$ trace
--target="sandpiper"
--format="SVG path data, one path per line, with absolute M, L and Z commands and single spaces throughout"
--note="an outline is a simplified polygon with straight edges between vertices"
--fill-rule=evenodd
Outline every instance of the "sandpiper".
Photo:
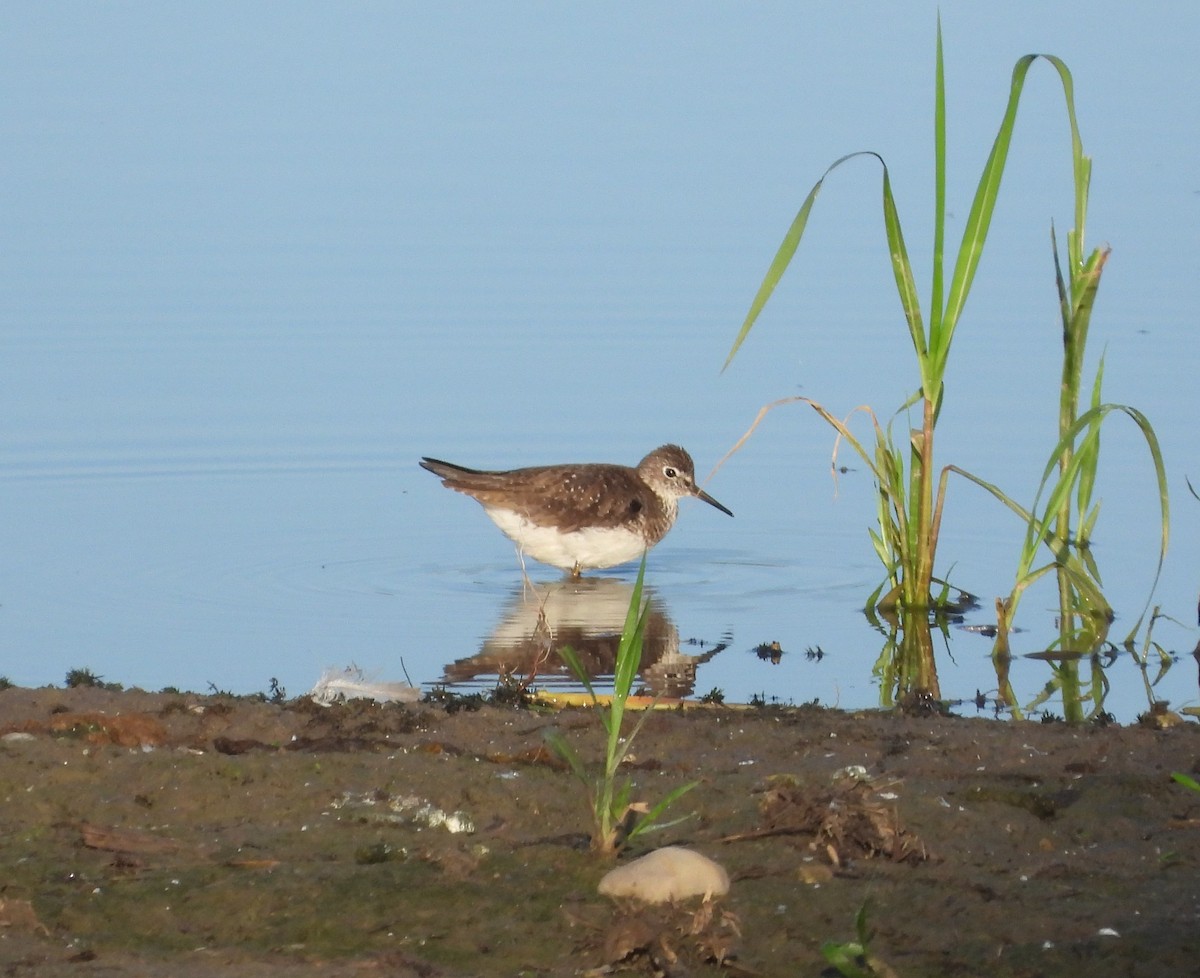
M 597 463 L 551 465 L 500 471 L 478 471 L 431 458 L 422 458 L 420 465 L 441 478 L 445 486 L 476 498 L 496 525 L 516 544 L 519 552 L 578 577 L 584 569 L 607 568 L 631 561 L 658 543 L 675 524 L 680 497 L 695 496 L 732 517 L 732 512 L 696 485 L 692 458 L 682 447 L 666 444 L 649 453 L 636 467 Z

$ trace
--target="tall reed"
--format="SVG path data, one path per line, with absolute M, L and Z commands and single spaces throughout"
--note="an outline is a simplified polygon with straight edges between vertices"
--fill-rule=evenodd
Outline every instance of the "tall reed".
M 1099 468 L 1101 427 L 1110 416 L 1127 416 L 1136 424 L 1145 441 L 1156 477 L 1160 518 L 1159 552 L 1154 578 L 1144 607 L 1123 643 L 1130 650 L 1149 610 L 1169 541 L 1169 499 L 1164 462 L 1154 429 L 1143 413 L 1129 405 L 1102 403 L 1103 357 L 1091 385 L 1088 409 L 1079 411 L 1083 387 L 1083 361 L 1092 310 L 1109 249 L 1094 249 L 1085 259 L 1082 253 L 1091 160 L 1082 155 L 1073 111 L 1071 117 L 1076 168 L 1076 227 L 1068 237 L 1068 267 L 1064 275 L 1052 226 L 1051 238 L 1061 313 L 1063 352 L 1058 425 L 1059 439 L 1047 463 L 1031 510 L 1025 514 L 1026 530 L 1013 589 L 1007 598 L 997 601 L 997 634 L 994 646 L 994 659 L 1009 655 L 1009 630 L 1022 594 L 1039 578 L 1054 572 L 1058 605 L 1058 635 L 1050 647 L 1053 675 L 1049 685 L 1061 695 L 1066 720 L 1077 721 L 1101 711 L 1105 689 L 1102 671 L 1093 664 L 1092 683 L 1082 684 L 1079 674 L 1080 662 L 1098 655 L 1107 644 L 1114 611 L 1104 595 L 1100 570 L 1091 546 L 1101 502 L 1093 497 Z M 1050 550 L 1051 560 L 1037 568 L 1033 566 L 1043 546 Z M 1018 705 L 1009 691 L 1009 706 Z
M 1101 504 L 1095 497 L 1103 423 L 1112 416 L 1127 416 L 1140 429 L 1156 476 L 1160 519 L 1159 556 L 1147 603 L 1122 644 L 1131 649 L 1151 604 L 1169 540 L 1169 501 L 1164 462 L 1154 429 L 1143 413 L 1128 405 L 1102 402 L 1103 356 L 1091 381 L 1086 410 L 1079 410 L 1085 394 L 1084 363 L 1090 325 L 1101 277 L 1111 252 L 1109 248 L 1084 249 L 1092 162 L 1083 152 L 1074 105 L 1070 75 L 1060 63 L 1071 132 L 1074 197 L 1074 226 L 1067 236 L 1067 267 L 1060 260 L 1058 236 L 1052 223 L 1050 238 L 1060 313 L 1062 360 L 1058 420 L 1058 440 L 1046 464 L 1031 510 L 1018 510 L 1026 526 L 1013 588 L 1008 597 L 997 601 L 997 632 L 993 658 L 1007 658 L 1011 622 L 1023 593 L 1042 576 L 1054 573 L 1058 607 L 1058 635 L 1046 653 L 1052 664 L 1052 679 L 1033 705 L 1039 705 L 1051 690 L 1061 695 L 1066 720 L 1077 721 L 1100 712 L 1107 686 L 1096 656 L 1107 646 L 1113 612 L 1104 594 L 1100 571 L 1091 546 Z M 1079 670 L 1085 660 L 1093 664 L 1091 682 L 1082 682 Z M 1033 567 L 1043 547 L 1049 549 L 1052 559 L 1038 567 Z M 1009 706 L 1018 707 L 1009 690 Z
M 882 167 L 883 219 L 896 286 L 915 355 L 920 385 L 901 410 L 918 409 L 920 422 L 900 439 L 872 415 L 875 442 L 871 450 L 822 407 L 810 401 L 872 470 L 880 495 L 879 530 L 871 535 L 888 576 L 886 602 L 908 609 L 927 609 L 937 603 L 931 587 L 944 495 L 945 474 L 935 497 L 934 447 L 937 418 L 942 407 L 944 376 L 953 339 L 983 252 L 1007 157 L 1021 89 L 1032 57 L 1020 60 L 1015 68 L 1008 105 L 978 184 L 948 286 L 945 281 L 946 159 L 945 77 L 941 24 L 938 17 L 935 76 L 935 111 L 934 234 L 928 322 L 923 314 L 885 160 L 874 152 L 848 154 L 835 161 L 809 192 L 768 269 L 726 361 L 726 367 L 733 360 L 795 254 L 817 196 L 829 174 L 848 160 L 864 155 L 876 158 Z
M 1158 475 L 1163 511 L 1163 550 L 1166 542 L 1166 494 L 1160 453 L 1148 422 L 1134 408 L 1100 403 L 1098 373 L 1089 410 L 1078 415 L 1079 382 L 1089 320 L 1107 251 L 1097 250 L 1084 258 L 1083 239 L 1091 162 L 1082 152 L 1075 112 L 1072 76 L 1062 59 L 1049 55 L 1025 55 L 1014 64 L 1006 108 L 978 182 L 949 280 L 945 278 L 946 170 L 945 76 L 940 15 L 937 26 L 934 121 L 934 223 L 928 320 L 923 314 L 884 158 L 871 151 L 848 154 L 835 161 L 810 190 L 775 254 L 724 364 L 732 362 L 797 251 L 816 198 L 829 175 L 847 161 L 863 155 L 877 159 L 882 167 L 883 222 L 896 286 L 916 358 L 919 386 L 886 426 L 868 409 L 874 439 L 860 442 L 843 420 L 809 397 L 788 398 L 765 407 L 730 454 L 736 451 L 770 410 L 784 403 L 805 402 L 830 424 L 873 473 L 878 493 L 878 528 L 870 531 L 873 546 L 885 569 L 885 580 L 868 599 L 868 608 L 894 616 L 899 633 L 899 693 L 938 693 L 930 620 L 949 601 L 950 587 L 935 577 L 934 570 L 948 476 L 952 471 L 985 488 L 1027 522 L 1027 531 L 1018 582 L 1009 598 L 998 604 L 1002 642 L 1022 591 L 1040 575 L 1056 567 L 1063 579 L 1062 607 L 1108 613 L 1087 543 L 1098 511 L 1092 501 L 1101 421 L 1115 410 L 1133 417 L 1146 436 Z M 1042 479 L 1048 496 L 1045 512 L 1024 509 L 996 486 L 951 465 L 937 473 L 934 452 L 937 421 L 943 408 L 944 378 L 952 343 L 983 253 L 1006 164 L 1021 95 L 1030 66 L 1040 58 L 1049 62 L 1059 74 L 1071 126 L 1076 228 L 1068 235 L 1068 263 L 1065 275 L 1055 254 L 1065 338 L 1059 442 L 1047 472 L 1059 471 L 1057 483 Z M 1052 564 L 1033 570 L 1033 557 L 1044 544 L 1053 551 Z M 920 422 L 900 435 L 893 431 L 894 422 L 916 411 Z M 1073 521 L 1072 504 L 1081 516 Z

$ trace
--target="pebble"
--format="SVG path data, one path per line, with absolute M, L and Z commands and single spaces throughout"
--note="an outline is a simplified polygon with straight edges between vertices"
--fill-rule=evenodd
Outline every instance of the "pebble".
M 728 874 L 722 866 L 700 853 L 681 847 L 664 847 L 612 870 L 603 877 L 599 885 L 599 893 L 612 897 L 632 897 L 648 903 L 666 903 L 698 896 L 708 899 L 726 894 L 730 885 Z

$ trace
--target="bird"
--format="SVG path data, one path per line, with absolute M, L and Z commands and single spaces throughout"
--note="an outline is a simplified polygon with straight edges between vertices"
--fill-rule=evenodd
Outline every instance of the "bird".
M 516 544 L 519 553 L 567 572 L 571 578 L 579 578 L 584 570 L 608 568 L 632 561 L 661 541 L 677 519 L 679 498 L 695 496 L 731 517 L 734 513 L 696 485 L 693 459 L 682 447 L 668 443 L 653 450 L 634 467 L 602 463 L 562 464 L 493 471 L 476 470 L 425 456 L 419 464 L 442 479 L 442 485 L 470 496 L 480 503 L 493 522 Z

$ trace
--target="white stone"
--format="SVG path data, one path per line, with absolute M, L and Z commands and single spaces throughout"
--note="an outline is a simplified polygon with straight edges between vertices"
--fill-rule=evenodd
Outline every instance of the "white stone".
M 728 874 L 722 866 L 700 853 L 681 847 L 664 847 L 610 871 L 600 881 L 599 892 L 610 897 L 631 897 L 649 903 L 664 903 L 700 896 L 706 899 L 727 894 L 730 884 Z

